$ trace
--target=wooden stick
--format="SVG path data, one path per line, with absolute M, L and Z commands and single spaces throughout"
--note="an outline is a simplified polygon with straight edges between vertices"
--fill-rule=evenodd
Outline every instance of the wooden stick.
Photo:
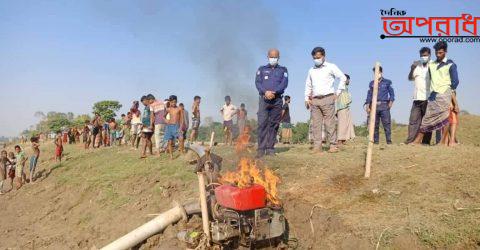
M 199 191 L 201 210 L 202 217 L 203 231 L 206 236 L 209 244 L 210 240 L 209 219 L 207 207 L 206 193 L 205 182 L 205 177 L 203 172 L 198 172 L 197 174 L 199 182 Z
M 210 246 L 210 242 L 211 238 L 209 226 L 209 219 L 207 202 L 206 189 L 206 184 L 205 177 L 204 173 L 205 169 L 203 169 L 199 172 L 197 172 L 197 175 L 199 183 L 199 193 L 201 210 L 203 230 L 205 235 L 207 239 L 207 246 Z M 206 153 L 209 154 L 213 146 L 214 136 L 215 132 L 212 132 L 211 137 L 210 144 L 208 149 Z
M 372 101 L 370 106 L 369 129 L 369 139 L 367 152 L 365 169 L 365 173 L 364 178 L 369 178 L 370 177 L 373 148 L 374 140 L 374 131 L 376 114 L 377 98 L 378 92 L 379 76 L 380 72 L 379 71 L 380 63 L 376 61 L 375 68 L 374 79 L 374 83 L 372 97 Z
M 214 140 L 214 138 L 215 132 L 212 132 L 211 135 L 210 143 L 209 148 L 209 150 L 211 150 L 213 146 Z

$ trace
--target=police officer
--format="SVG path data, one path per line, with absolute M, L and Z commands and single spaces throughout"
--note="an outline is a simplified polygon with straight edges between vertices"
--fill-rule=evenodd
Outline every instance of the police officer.
M 260 96 L 259 97 L 258 124 L 258 146 L 257 157 L 262 157 L 265 155 L 275 155 L 274 147 L 281 117 L 283 100 L 282 102 L 282 96 L 288 85 L 288 75 L 287 68 L 282 66 L 278 65 L 279 56 L 280 54 L 278 49 L 270 49 L 268 52 L 268 64 L 264 66 L 260 66 L 256 74 L 255 84 Z
M 391 135 L 391 117 L 390 110 L 392 107 L 395 100 L 395 95 L 394 90 L 392 86 L 392 81 L 385 78 L 383 78 L 383 70 L 381 66 L 379 68 L 380 73 L 379 78 L 377 100 L 375 124 L 374 137 L 374 143 L 377 144 L 379 143 L 379 124 L 381 120 L 384 130 L 387 144 L 392 144 Z M 369 85 L 369 89 L 367 93 L 367 98 L 364 106 L 366 110 L 368 115 L 370 114 L 372 102 L 373 90 L 374 81 L 371 81 Z M 375 71 L 375 67 L 371 70 Z

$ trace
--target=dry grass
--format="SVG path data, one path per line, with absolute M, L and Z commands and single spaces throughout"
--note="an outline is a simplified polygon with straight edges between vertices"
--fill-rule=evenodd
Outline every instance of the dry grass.
M 458 198 L 462 207 L 472 208 L 480 206 L 479 160 L 480 116 L 461 116 L 459 138 L 462 145 L 455 148 L 394 145 L 389 146 L 381 144 L 374 149 L 372 176 L 369 180 L 363 179 L 363 167 L 366 148 L 365 138 L 359 138 L 336 154 L 312 155 L 306 145 L 280 146 L 278 157 L 265 159 L 265 163 L 283 178 L 280 189 L 290 227 L 290 236 L 299 239 L 299 249 L 373 249 L 379 241 L 379 249 L 451 248 L 468 249 L 478 248 L 480 240 L 480 212 L 472 210 L 457 211 L 452 205 Z M 0 248 L 41 248 L 56 249 L 65 248 L 82 249 L 105 244 L 148 220 L 147 214 L 157 213 L 168 208 L 173 200 L 183 202 L 196 197 L 196 178 L 191 167 L 186 165 L 183 156 L 171 162 L 167 156 L 138 159 L 140 153 L 126 148 L 109 148 L 86 152 L 78 146 L 66 145 L 67 160 L 59 166 L 48 159 L 53 153 L 53 144 L 44 144 L 42 150 L 40 170 L 54 166 L 53 173 L 35 185 L 28 185 L 20 190 L 0 197 L 0 209 L 6 219 L 0 225 L 0 232 L 3 232 Z M 143 247 L 148 248 L 159 244 L 170 249 L 183 249 L 182 245 L 175 240 L 175 232 L 184 224 L 171 228 L 156 238 L 155 244 Z M 218 147 L 215 151 L 223 156 L 226 170 L 234 168 L 237 158 L 231 148 Z M 394 132 L 394 142 L 402 142 L 406 134 L 405 128 L 398 128 Z M 321 205 L 309 218 L 313 205 Z M 315 228 L 315 235 L 311 233 L 310 218 Z

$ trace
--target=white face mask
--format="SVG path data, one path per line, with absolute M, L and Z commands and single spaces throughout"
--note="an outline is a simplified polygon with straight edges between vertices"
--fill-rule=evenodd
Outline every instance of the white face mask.
M 325 62 L 324 58 L 320 58 L 322 59 L 315 59 L 313 60 L 315 65 L 315 66 L 320 67 L 322 64 L 323 66 L 324 60 Z
M 270 65 L 273 66 L 277 65 L 278 63 L 278 58 L 270 57 L 268 59 Z
M 421 62 L 424 63 L 425 63 L 429 62 L 430 58 L 429 56 L 421 56 L 420 59 L 421 57 Z

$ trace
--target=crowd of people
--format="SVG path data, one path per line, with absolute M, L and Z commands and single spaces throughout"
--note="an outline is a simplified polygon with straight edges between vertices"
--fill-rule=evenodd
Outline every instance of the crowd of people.
M 72 127 L 58 133 L 54 141 L 55 147 L 55 161 L 62 162 L 63 144 L 80 142 L 81 137 L 85 149 L 121 145 L 126 145 L 138 150 L 142 140 L 141 159 L 154 154 L 168 153 L 172 160 L 174 150 L 185 153 L 185 143 L 192 143 L 197 140 L 201 121 L 201 96 L 194 96 L 191 111 L 191 120 L 183 103 L 178 103 L 177 96 L 172 95 L 165 99 L 157 99 L 150 93 L 133 102 L 128 114 L 122 114 L 118 122 L 114 117 L 104 118 L 97 112 L 91 121 L 87 120 L 82 128 Z M 455 91 L 459 83 L 456 64 L 446 57 L 448 45 L 441 40 L 434 45 L 436 60 L 431 60 L 431 50 L 427 46 L 420 49 L 420 59 L 413 62 L 407 79 L 414 82 L 414 92 L 408 129 L 408 137 L 404 144 L 431 144 L 432 131 L 437 131 L 436 143 L 453 147 L 457 144 L 456 133 L 459 109 Z M 313 149 L 317 154 L 322 154 L 325 142 L 329 153 L 339 152 L 339 146 L 354 138 L 355 134 L 350 107 L 352 100 L 349 90 L 350 76 L 342 72 L 335 64 L 326 61 L 326 50 L 321 47 L 315 47 L 311 53 L 314 65 L 308 72 L 305 85 L 305 104 L 310 113 L 310 138 L 313 142 Z M 270 49 L 268 53 L 268 65 L 260 66 L 256 74 L 255 84 L 259 94 L 259 106 L 257 114 L 258 128 L 257 158 L 267 155 L 275 155 L 275 144 L 279 141 L 286 144 L 292 143 L 292 127 L 290 115 L 290 96 L 284 94 L 288 84 L 288 73 L 287 68 L 278 64 L 280 53 L 277 49 Z M 27 181 L 24 169 L 27 159 L 23 150 L 19 145 L 14 146 L 15 152 L 2 151 L 0 161 L 0 193 L 4 194 L 3 185 L 5 181 L 10 182 L 10 191 L 14 182 L 17 189 L 27 182 L 35 183 L 35 171 L 40 154 L 38 137 L 31 137 L 31 144 L 33 153 L 30 159 L 29 177 Z M 392 82 L 383 76 L 383 68 L 379 67 L 377 96 L 374 131 L 374 143 L 379 143 L 379 123 L 383 125 L 387 144 L 391 144 L 391 118 L 390 111 L 395 100 L 395 93 Z M 219 111 L 223 120 L 224 141 L 225 145 L 232 145 L 234 140 L 234 129 L 238 129 L 238 135 L 247 130 L 247 112 L 245 104 L 241 103 L 239 108 L 233 104 L 231 96 L 225 96 L 225 102 Z M 364 105 L 367 115 L 371 115 L 374 81 L 371 80 Z M 336 89 L 334 85 L 336 80 L 340 81 Z M 144 107 L 140 110 L 140 102 Z M 190 136 L 186 135 L 190 129 Z
M 416 60 L 411 67 L 408 79 L 414 82 L 414 94 L 408 129 L 409 136 L 404 143 L 415 145 L 422 143 L 430 145 L 432 131 L 436 131 L 436 144 L 451 146 L 457 145 L 456 133 L 459 109 L 455 91 L 459 83 L 456 63 L 446 57 L 448 45 L 445 41 L 439 41 L 433 46 L 437 60 L 431 60 L 431 49 L 426 47 L 420 48 L 420 60 Z M 310 127 L 309 136 L 314 145 L 313 149 L 317 153 L 322 154 L 325 141 L 328 146 L 328 152 L 333 153 L 340 151 L 338 145 L 344 144 L 355 137 L 350 107 L 352 100 L 348 87 L 350 83 L 350 76 L 342 72 L 335 64 L 326 61 L 326 50 L 321 47 L 315 47 L 311 53 L 314 65 L 308 72 L 305 85 L 305 104 L 310 113 Z M 282 105 L 282 97 L 288 85 L 288 73 L 287 68 L 278 64 L 280 53 L 277 49 L 268 50 L 268 64 L 259 67 L 256 76 L 256 87 L 259 93 L 258 130 L 258 145 L 257 158 L 266 155 L 275 155 L 274 146 L 277 140 L 275 136 L 281 124 L 281 116 L 286 110 Z M 390 111 L 395 100 L 395 93 L 392 82 L 383 76 L 383 68 L 379 66 L 379 74 L 374 74 L 378 81 L 378 90 L 376 99 L 374 133 L 374 143 L 379 144 L 379 130 L 381 122 L 384 129 L 387 144 L 392 144 L 391 131 L 391 116 Z M 367 96 L 364 106 L 368 118 L 371 114 L 374 89 L 373 79 L 369 85 Z M 290 131 L 284 130 L 282 134 L 288 135 Z M 339 83 L 336 89 L 334 84 L 337 79 Z
M 0 153 L 0 195 L 4 194 L 10 191 L 14 188 L 14 182 L 15 184 L 15 188 L 18 189 L 28 182 L 32 184 L 35 183 L 35 173 L 39 157 L 40 157 L 39 141 L 39 137 L 32 137 L 30 141 L 31 141 L 32 153 L 29 160 L 29 174 L 28 179 L 25 172 L 25 166 L 28 160 L 26 155 L 23 149 L 18 145 L 14 145 L 14 151 L 8 152 L 4 148 Z M 4 189 L 4 184 L 9 182 L 9 189 L 7 190 Z

